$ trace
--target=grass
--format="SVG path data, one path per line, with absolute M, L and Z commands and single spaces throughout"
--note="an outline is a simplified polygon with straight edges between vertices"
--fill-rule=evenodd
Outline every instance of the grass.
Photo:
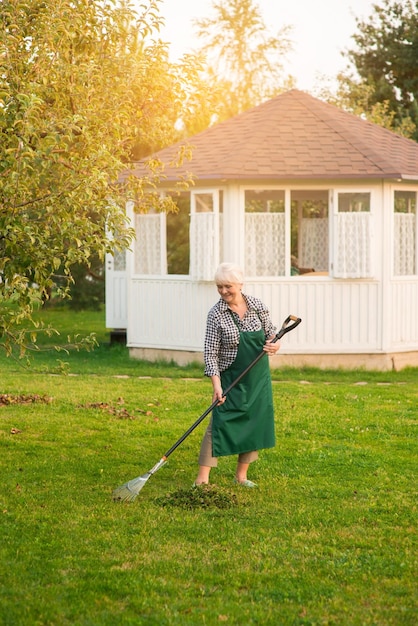
M 262 452 L 250 475 L 260 489 L 247 491 L 232 484 L 235 458 L 221 459 L 210 489 L 191 490 L 204 424 L 191 434 L 160 471 L 151 477 L 133 504 L 114 503 L 110 495 L 116 486 L 149 470 L 211 402 L 210 382 L 202 377 L 201 366 L 182 368 L 165 363 L 152 364 L 130 360 L 123 346 L 109 346 L 102 315 L 69 314 L 64 310 L 47 313 L 66 337 L 68 328 L 97 331 L 101 346 L 92 353 L 71 352 L 57 366 L 55 353 L 40 353 L 29 369 L 0 357 L 0 438 L 2 473 L 0 492 L 0 624 L 6 626 L 59 625 L 192 625 L 224 623 L 238 625 L 384 625 L 416 626 L 418 605 L 417 586 L 416 488 L 418 371 L 382 373 L 305 370 L 278 370 L 273 372 L 277 446 Z

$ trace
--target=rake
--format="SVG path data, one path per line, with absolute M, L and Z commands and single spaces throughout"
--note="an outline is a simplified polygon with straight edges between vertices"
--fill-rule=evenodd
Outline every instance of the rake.
M 166 462 L 168 458 L 195 429 L 207 416 L 215 407 L 219 401 L 215 400 L 175 443 L 169 449 L 153 467 L 148 472 L 129 481 L 117 488 L 113 492 L 113 498 L 115 501 L 128 502 L 133 502 L 139 493 L 151 476 L 157 472 Z M 283 323 L 281 328 L 272 341 L 273 343 L 279 340 L 285 334 L 292 330 L 301 323 L 302 319 L 289 314 Z M 229 392 L 266 353 L 262 351 L 258 355 L 223 392 L 223 397 L 226 396 Z

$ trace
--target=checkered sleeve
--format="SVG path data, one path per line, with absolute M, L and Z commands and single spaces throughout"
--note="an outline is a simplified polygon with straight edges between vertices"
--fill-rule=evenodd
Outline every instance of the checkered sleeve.
M 210 376 L 219 375 L 219 357 L 221 337 L 220 326 L 216 322 L 216 316 L 213 309 L 209 313 L 207 319 L 204 347 L 205 375 Z

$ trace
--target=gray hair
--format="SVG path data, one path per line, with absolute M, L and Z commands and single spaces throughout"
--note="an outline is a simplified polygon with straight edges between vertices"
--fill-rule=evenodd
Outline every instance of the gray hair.
M 215 273 L 214 279 L 216 284 L 224 285 L 229 283 L 234 284 L 243 284 L 244 280 L 243 270 L 237 265 L 233 263 L 225 262 L 219 265 Z

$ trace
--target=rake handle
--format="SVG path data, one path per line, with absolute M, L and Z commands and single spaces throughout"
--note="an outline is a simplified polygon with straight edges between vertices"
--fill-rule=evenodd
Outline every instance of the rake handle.
M 175 450 L 197 427 L 218 404 L 219 400 L 215 400 L 193 424 L 189 428 L 169 449 L 161 459 L 165 461 Z M 301 323 L 302 319 L 292 315 L 289 315 L 284 321 L 280 330 L 270 342 L 274 343 L 281 339 L 286 334 L 298 326 Z M 236 386 L 241 379 L 247 374 L 266 353 L 262 350 L 257 356 L 224 391 L 222 397 L 226 396 L 232 388 Z M 289 324 L 292 320 L 293 324 Z

